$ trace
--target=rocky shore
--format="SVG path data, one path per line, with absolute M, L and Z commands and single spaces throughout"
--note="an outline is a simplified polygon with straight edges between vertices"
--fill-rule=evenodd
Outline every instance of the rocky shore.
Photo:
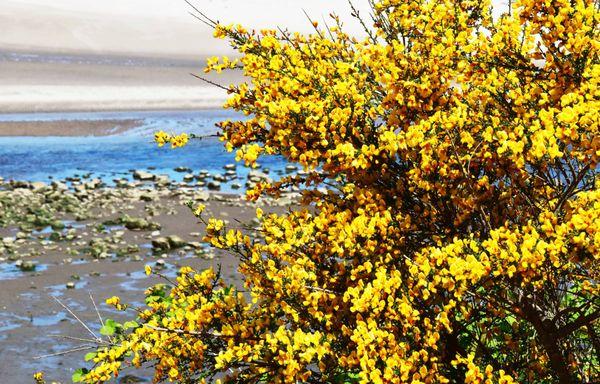
M 250 203 L 241 195 L 219 192 L 222 186 L 240 190 L 268 177 L 268 170 L 250 172 L 244 177 L 238 176 L 235 165 L 229 164 L 219 174 L 182 168 L 174 170 L 184 174 L 182 183 L 171 181 L 167 176 L 154 173 L 150 170 L 132 170 L 130 176 L 112 180 L 102 180 L 84 174 L 49 183 L 0 180 L 0 311 L 0 382 L 27 383 L 36 370 L 46 370 L 48 379 L 68 383 L 73 370 L 85 364 L 82 353 L 62 354 L 70 349 L 90 347 L 84 342 L 75 339 L 90 336 L 84 328 L 55 298 L 70 309 L 94 331 L 101 326 L 96 306 L 101 318 L 119 318 L 122 314 L 116 313 L 103 303 L 107 297 L 118 295 L 128 302 L 141 305 L 144 289 L 160 281 L 155 277 L 146 277 L 143 272 L 145 264 L 160 270 L 167 276 L 173 276 L 181 265 L 189 265 L 197 268 L 220 267 L 224 278 L 234 283 L 240 283 L 236 259 L 213 249 L 202 241 L 203 225 L 194 217 L 187 204 L 206 204 L 206 214 L 225 220 L 230 227 L 248 230 L 250 235 L 256 225 L 255 216 L 256 207 L 273 212 L 285 211 L 298 200 L 298 192 L 291 192 L 276 200 L 264 199 Z M 142 382 L 149 378 L 137 372 L 130 379 Z

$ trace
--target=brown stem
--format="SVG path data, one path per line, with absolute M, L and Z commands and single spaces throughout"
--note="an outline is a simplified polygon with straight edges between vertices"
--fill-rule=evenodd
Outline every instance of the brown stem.
M 529 321 L 536 331 L 538 339 L 548 356 L 551 368 L 561 384 L 568 384 L 575 383 L 574 379 L 564 355 L 561 350 L 560 341 L 557 328 L 551 321 L 544 321 L 534 307 L 529 302 L 521 302 L 521 306 L 525 317 Z

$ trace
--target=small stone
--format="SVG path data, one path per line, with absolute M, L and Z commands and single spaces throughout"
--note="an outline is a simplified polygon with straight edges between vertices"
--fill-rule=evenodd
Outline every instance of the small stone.
M 47 187 L 47 184 L 43 182 L 39 182 L 33 182 L 30 184 L 32 189 L 35 190 L 39 190 Z
M 196 201 L 205 202 L 209 200 L 210 196 L 210 195 L 208 192 L 204 191 L 199 191 L 194 194 L 193 199 Z
M 160 238 L 153 239 L 152 242 L 152 246 L 154 249 L 161 250 L 166 250 L 170 249 L 170 247 L 169 240 L 165 237 L 158 237 Z
M 166 264 L 166 263 L 163 259 L 159 259 L 155 262 L 155 266 L 158 268 L 165 268 Z
M 186 244 L 192 248 L 197 249 L 203 249 L 203 244 L 199 242 L 190 242 Z
M 212 174 L 212 179 L 215 181 L 221 182 L 226 181 L 226 177 L 220 174 L 214 174 L 213 176 Z
M 36 269 L 36 265 L 34 262 L 30 261 L 29 261 L 18 260 L 15 264 L 21 271 L 26 272 L 30 272 L 35 270 Z
M 151 173 L 141 170 L 135 170 L 133 174 L 134 179 L 142 181 L 151 181 L 155 179 L 155 175 L 154 175 Z
M 167 240 L 169 244 L 170 248 L 176 249 L 174 248 L 180 248 L 186 245 L 186 242 L 180 237 L 176 235 L 171 235 L 167 237 Z
M 175 170 L 173 171 L 182 173 L 186 172 L 190 172 L 192 171 L 191 168 L 182 166 L 180 166 L 173 169 Z
M 219 190 L 221 187 L 221 183 L 218 181 L 209 181 L 207 185 L 208 189 L 213 190 Z
M 75 282 L 67 282 L 66 284 L 66 288 L 69 289 L 75 289 L 76 287 L 76 286 Z

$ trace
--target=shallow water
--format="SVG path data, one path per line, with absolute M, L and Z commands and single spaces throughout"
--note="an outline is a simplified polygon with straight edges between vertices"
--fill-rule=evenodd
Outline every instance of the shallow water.
M 48 181 L 89 174 L 89 178 L 100 178 L 109 185 L 117 178 L 131 179 L 131 170 L 150 169 L 152 173 L 169 175 L 173 181 L 181 181 L 184 173 L 174 172 L 173 167 L 188 167 L 197 172 L 204 169 L 214 173 L 223 173 L 223 165 L 234 162 L 235 154 L 226 152 L 222 143 L 215 137 L 193 140 L 186 147 L 173 150 L 165 147 L 159 149 L 153 141 L 153 133 L 158 130 L 175 133 L 187 132 L 205 136 L 217 134 L 216 123 L 226 119 L 234 119 L 240 116 L 227 111 L 207 111 L 193 112 L 140 112 L 9 114 L 0 115 L 0 121 L 45 121 L 68 120 L 141 120 L 141 125 L 122 134 L 98 137 L 94 136 L 59 137 L 0 137 L 0 176 L 7 180 Z M 263 160 L 261 165 L 272 170 L 283 170 L 285 163 L 281 157 L 270 157 Z M 242 185 L 248 170 L 243 167 L 238 167 L 239 181 Z M 228 191 L 227 185 L 223 191 Z

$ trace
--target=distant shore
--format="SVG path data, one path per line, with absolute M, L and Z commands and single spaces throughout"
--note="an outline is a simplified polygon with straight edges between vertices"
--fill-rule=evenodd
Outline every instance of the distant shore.
M 0 137 L 3 136 L 104 136 L 123 133 L 140 125 L 142 121 L 138 120 L 129 119 L 127 120 L 66 120 L 44 121 L 18 121 L 0 122 Z
M 188 110 L 220 108 L 228 96 L 225 91 L 195 78 L 191 74 L 203 74 L 205 59 L 199 57 L 197 61 L 189 59 L 146 58 L 103 55 L 63 55 L 43 53 L 29 53 L 0 51 L 0 113 L 29 113 L 46 112 L 164 110 Z M 212 75 L 207 76 L 210 80 L 226 86 L 242 81 L 241 72 L 229 72 L 218 76 Z

